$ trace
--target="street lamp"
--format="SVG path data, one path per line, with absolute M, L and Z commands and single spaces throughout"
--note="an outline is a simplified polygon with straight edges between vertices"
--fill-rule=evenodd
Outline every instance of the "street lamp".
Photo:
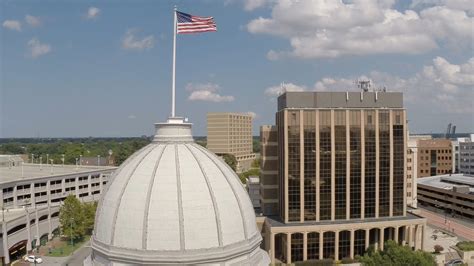
M 51 165 L 50 170 L 51 168 L 51 174 L 53 174 L 53 165 L 54 159 L 50 159 Z
M 98 155 L 97 154 L 98 161 L 97 162 L 97 166 L 100 166 L 100 157 L 102 156 Z
M 82 155 L 80 155 L 80 158 L 79 165 L 82 166 Z
M 63 168 L 64 167 L 65 157 L 64 153 L 63 155 L 62 153 L 62 159 L 61 157 L 62 163 Z
M 76 164 L 76 171 L 78 168 L 78 158 L 75 158 Z
M 42 170 L 42 156 L 39 157 L 40 163 L 40 170 Z
M 35 154 L 31 153 L 31 162 L 33 165 L 34 161 L 34 155 Z

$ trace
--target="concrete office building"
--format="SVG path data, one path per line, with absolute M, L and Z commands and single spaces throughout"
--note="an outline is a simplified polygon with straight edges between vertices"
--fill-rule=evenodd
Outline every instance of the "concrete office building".
M 279 191 L 278 176 L 278 144 L 277 131 L 275 126 L 268 125 L 260 126 L 260 143 L 261 147 L 260 156 L 260 194 L 261 198 L 260 200 L 262 213 L 266 216 L 270 216 L 277 215 L 279 211 L 279 199 L 278 195 Z
M 14 166 L 0 167 L 0 204 L 2 208 L 2 227 L 0 255 L 4 263 L 9 263 L 30 251 L 37 245 L 50 239 L 59 225 L 59 205 L 70 194 L 74 195 L 83 201 L 92 201 L 98 199 L 110 176 L 116 168 L 112 167 L 78 167 L 74 166 L 26 164 L 20 163 Z
M 437 209 L 445 210 L 446 213 L 450 215 L 460 216 L 474 221 L 474 176 L 463 174 L 454 174 L 450 175 L 440 175 L 418 179 L 418 201 L 420 205 L 433 207 Z
M 235 156 L 237 160 L 237 172 L 247 171 L 256 157 L 253 151 L 252 120 L 253 120 L 252 115 L 245 113 L 235 113 L 215 112 L 207 113 L 207 148 L 218 155 L 231 154 Z
M 131 156 L 114 175 L 98 205 L 94 233 L 91 240 L 92 253 L 85 264 L 100 265 L 158 265 L 169 264 L 192 265 L 198 264 L 215 265 L 268 265 L 270 261 L 267 253 L 260 248 L 262 238 L 257 226 L 254 210 L 248 195 L 238 177 L 222 159 L 194 142 L 191 133 L 191 124 L 186 122 L 182 118 L 172 117 L 165 123 L 156 124 L 156 133 L 153 142 Z
M 406 153 L 407 149 L 406 112 L 403 106 L 402 93 L 389 92 L 287 92 L 278 98 L 278 110 L 276 116 L 276 123 L 278 142 L 278 159 L 279 215 L 266 217 L 263 230 L 266 248 L 273 262 L 280 261 L 287 263 L 310 260 L 352 258 L 363 253 L 371 245 L 382 250 L 384 241 L 391 239 L 401 244 L 406 244 L 416 249 L 422 248 L 424 229 L 427 220 L 406 211 Z
M 470 138 L 466 138 L 459 142 L 459 172 L 462 173 L 467 174 L 474 175 L 474 134 L 471 134 Z

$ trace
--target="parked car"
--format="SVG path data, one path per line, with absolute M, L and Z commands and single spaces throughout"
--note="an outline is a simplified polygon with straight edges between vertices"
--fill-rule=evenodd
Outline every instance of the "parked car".
M 25 261 L 32 263 L 37 263 L 39 264 L 43 262 L 42 258 L 38 257 L 39 256 L 30 255 L 25 257 Z
M 463 261 L 459 259 L 454 259 L 449 261 L 444 265 L 447 266 L 458 266 L 463 265 Z

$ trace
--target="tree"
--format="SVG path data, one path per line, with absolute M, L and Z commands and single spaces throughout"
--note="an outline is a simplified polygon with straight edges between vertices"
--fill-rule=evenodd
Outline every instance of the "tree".
M 80 201 L 73 195 L 69 195 L 65 200 L 63 205 L 60 209 L 60 215 L 59 217 L 61 229 L 64 235 L 68 236 L 71 240 L 79 239 L 83 237 L 85 233 L 83 208 Z
M 96 209 L 97 209 L 97 202 L 92 202 L 90 203 L 84 203 L 83 202 L 82 207 L 84 218 L 83 224 L 84 228 L 86 234 L 91 234 L 93 230 L 94 226 Z
M 435 253 L 439 253 L 438 254 L 442 252 L 444 249 L 442 246 L 437 244 L 437 245 L 434 246 L 434 249 Z
M 429 266 L 436 265 L 434 257 L 430 254 L 426 252 L 420 251 L 413 251 L 410 247 L 406 246 L 400 246 L 395 242 L 391 240 L 385 242 L 384 251 L 376 251 L 370 247 L 364 256 L 358 258 L 359 262 L 363 265 L 372 266 L 384 265 L 399 266 L 410 265 L 425 266 Z
M 222 157 L 227 164 L 231 167 L 233 171 L 236 171 L 237 167 L 237 160 L 235 156 L 231 154 L 224 154 Z
M 251 167 L 254 168 L 260 168 L 260 159 L 256 159 L 252 161 Z

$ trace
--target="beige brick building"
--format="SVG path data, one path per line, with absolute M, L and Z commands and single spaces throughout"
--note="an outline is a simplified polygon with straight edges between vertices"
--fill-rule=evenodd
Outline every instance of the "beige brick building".
M 278 97 L 278 110 L 276 115 L 277 165 L 278 213 L 266 217 L 263 228 L 265 247 L 274 263 L 278 261 L 289 263 L 308 260 L 353 258 L 357 255 L 363 254 L 370 245 L 378 249 L 383 249 L 383 243 L 389 239 L 418 249 L 422 248 L 425 219 L 407 211 L 406 202 L 406 157 L 407 147 L 406 114 L 401 93 L 386 92 L 288 92 Z
M 231 154 L 235 156 L 238 163 L 237 172 L 241 172 L 250 168 L 252 162 L 256 157 L 253 151 L 252 120 L 252 115 L 245 113 L 212 112 L 207 114 L 207 148 L 218 155 Z

